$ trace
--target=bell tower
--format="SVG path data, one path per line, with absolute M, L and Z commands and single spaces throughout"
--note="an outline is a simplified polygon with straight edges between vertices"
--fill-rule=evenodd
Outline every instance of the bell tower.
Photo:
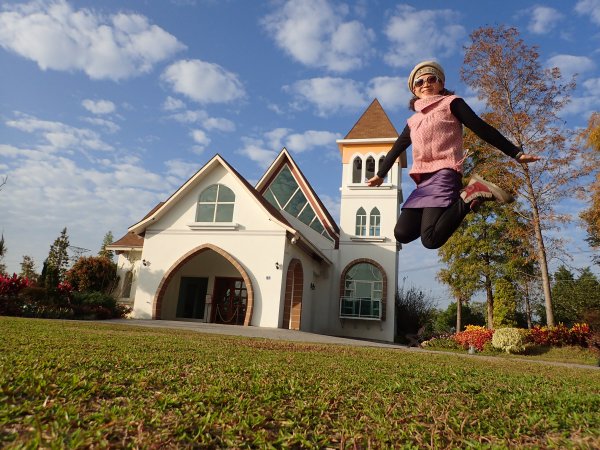
M 382 340 L 394 341 L 394 301 L 397 288 L 398 269 L 397 244 L 393 232 L 399 213 L 402 199 L 401 180 L 401 169 L 406 167 L 405 153 L 395 162 L 380 187 L 368 187 L 366 181 L 377 173 L 387 153 L 398 138 L 398 133 L 376 98 L 365 111 L 345 138 L 337 141 L 342 160 L 342 178 L 341 189 L 339 258 L 340 278 L 340 321 L 346 335 L 352 329 L 364 331 L 365 327 L 380 335 Z

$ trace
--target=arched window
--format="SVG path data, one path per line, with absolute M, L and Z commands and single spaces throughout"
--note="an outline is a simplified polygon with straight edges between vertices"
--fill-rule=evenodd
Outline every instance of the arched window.
M 369 235 L 372 236 L 380 236 L 380 224 L 381 218 L 379 210 L 376 207 L 371 210 L 370 214 L 370 218 Z
M 353 161 L 352 183 L 359 183 L 361 182 L 362 172 L 362 160 L 361 158 L 357 156 Z
M 235 195 L 233 191 L 226 186 L 220 184 L 216 184 L 208 187 L 200 194 L 196 214 L 196 222 L 232 222 L 235 200 Z
M 371 178 L 375 175 L 375 159 L 371 156 L 369 156 L 366 161 L 366 166 L 365 177 L 367 180 Z
M 366 212 L 363 207 L 359 208 L 356 214 L 356 236 L 366 236 Z
M 382 315 L 383 281 L 383 273 L 374 265 L 366 262 L 356 264 L 347 271 L 344 280 L 344 292 L 341 301 L 340 317 L 374 319 L 381 319 Z
M 379 171 L 383 165 L 383 163 L 385 159 L 385 155 L 380 157 L 378 162 L 377 171 Z M 384 177 L 384 182 L 387 182 L 388 178 L 388 174 L 387 173 L 385 179 Z

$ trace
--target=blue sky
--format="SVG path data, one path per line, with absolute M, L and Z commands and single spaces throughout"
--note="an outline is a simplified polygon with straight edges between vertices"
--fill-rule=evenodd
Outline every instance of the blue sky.
M 399 132 L 408 118 L 406 78 L 413 65 L 423 59 L 436 58 L 446 69 L 446 85 L 465 98 L 477 112 L 483 112 L 483 106 L 458 78 L 469 34 L 479 26 L 514 25 L 528 45 L 538 45 L 542 66 L 561 68 L 565 77 L 578 73 L 573 102 L 560 114 L 570 128 L 584 127 L 591 112 L 600 110 L 600 67 L 597 54 L 600 47 L 600 0 L 558 1 L 469 0 L 404 2 L 360 0 L 351 3 L 326 0 L 273 1 L 223 0 L 162 0 L 48 1 L 38 0 L 30 2 L 3 1 L 0 11 L 0 176 L 8 174 L 8 182 L 0 192 L 0 225 L 9 251 L 5 259 L 9 271 L 18 271 L 23 255 L 33 256 L 39 272 L 52 242 L 67 225 L 71 244 L 97 252 L 108 229 L 118 239 L 154 205 L 165 199 L 216 153 L 221 154 L 253 184 L 284 145 L 289 150 L 334 217 L 338 219 L 341 164 L 335 140 L 344 136 L 376 96 Z M 434 281 L 439 265 L 436 251 L 426 250 L 417 242 L 406 245 L 400 256 L 401 278 L 430 292 L 444 304 L 448 296 L 444 287 Z M 572 238 L 568 246 L 575 267 L 590 266 L 590 254 L 580 224 L 574 221 L 562 234 Z M 586 204 L 572 198 L 558 207 L 576 216 Z M 405 195 L 414 187 L 405 175 Z

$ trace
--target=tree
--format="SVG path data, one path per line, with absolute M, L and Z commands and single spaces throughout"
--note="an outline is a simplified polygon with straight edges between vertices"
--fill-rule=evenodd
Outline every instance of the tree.
M 463 323 L 461 328 L 454 328 L 454 324 L 458 306 L 457 302 L 452 302 L 445 311 L 439 312 L 436 316 L 434 326 L 434 331 L 437 333 L 445 333 L 453 331 L 457 332 L 464 331 L 466 325 L 476 325 L 483 326 L 486 322 L 483 312 L 472 305 L 467 303 L 462 306 L 462 315 Z
M 4 263 L 2 262 L 7 250 L 3 234 L 0 238 L 0 274 L 6 274 L 6 267 Z
M 517 324 L 516 320 L 517 302 L 517 291 L 513 283 L 506 278 L 500 278 L 495 281 L 495 297 L 493 317 L 495 329 L 503 327 L 515 327 Z
M 110 294 L 114 289 L 118 281 L 117 272 L 117 265 L 108 258 L 103 256 L 81 257 L 65 275 L 65 279 L 77 292 L 100 292 Z
M 600 113 L 596 112 L 590 117 L 587 128 L 582 132 L 580 142 L 582 142 L 592 151 L 586 154 L 585 160 L 588 165 L 595 174 L 594 180 L 589 187 L 589 198 L 590 204 L 589 208 L 583 211 L 580 216 L 586 226 L 588 237 L 587 241 L 593 247 L 600 248 L 600 170 L 598 169 L 600 166 Z M 600 255 L 597 255 L 592 258 L 598 264 L 600 264 Z
M 105 235 L 100 249 L 98 253 L 98 256 L 103 257 L 105 257 L 112 261 L 113 259 L 114 253 L 106 248 L 108 246 L 114 242 L 114 238 L 112 232 L 108 231 Z
M 65 227 L 59 236 L 50 247 L 49 253 L 44 263 L 41 276 L 40 277 L 40 283 L 47 288 L 54 288 L 63 280 L 69 266 L 69 259 L 68 255 L 69 239 L 67 233 L 67 228 Z
M 536 254 L 544 295 L 547 322 L 549 326 L 554 326 L 547 251 L 544 230 L 566 221 L 567 217 L 558 214 L 555 205 L 559 200 L 572 193 L 574 185 L 581 173 L 571 164 L 578 152 L 577 147 L 568 145 L 570 136 L 557 114 L 570 101 L 570 94 L 575 86 L 574 79 L 563 85 L 559 68 L 542 69 L 537 49 L 526 45 L 515 28 L 497 27 L 482 27 L 470 34 L 471 44 L 466 49 L 463 68 L 461 74 L 463 80 L 478 93 L 478 97 L 486 102 L 488 111 L 484 117 L 507 137 L 530 153 L 543 158 L 530 166 L 507 162 L 508 173 L 516 181 L 519 188 L 519 200 L 527 209 L 526 214 L 535 243 Z
M 35 270 L 35 263 L 32 257 L 25 254 L 21 263 L 20 264 L 21 267 L 20 276 L 34 282 L 37 281 L 38 275 Z
M 435 300 L 429 295 L 413 286 L 407 288 L 403 285 L 396 294 L 396 334 L 402 339 L 407 334 L 416 334 L 420 328 L 431 323 L 435 312 Z
M 573 273 L 562 264 L 555 273 L 552 288 L 555 307 L 555 316 L 557 321 L 569 326 L 579 322 L 584 321 L 584 317 L 587 311 L 596 310 L 600 310 L 600 283 L 588 267 L 582 270 L 579 277 L 576 279 Z

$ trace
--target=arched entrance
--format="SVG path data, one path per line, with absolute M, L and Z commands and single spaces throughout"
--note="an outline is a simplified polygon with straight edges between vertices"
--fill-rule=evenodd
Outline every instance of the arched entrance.
M 161 280 L 154 296 L 153 307 L 153 319 L 162 319 L 165 302 L 165 296 L 173 279 L 192 259 L 205 252 L 214 252 L 226 260 L 235 270 L 235 276 L 218 276 L 218 274 L 211 274 L 211 279 L 213 303 L 207 313 L 205 320 L 210 321 L 220 321 L 220 323 L 231 323 L 249 325 L 252 318 L 254 298 L 251 280 L 245 268 L 232 256 L 227 252 L 212 244 L 203 244 L 188 252 L 176 261 L 166 273 Z M 180 297 L 187 294 L 186 289 L 191 297 L 204 295 L 206 291 L 202 277 L 189 277 L 196 279 L 186 280 L 187 277 L 180 277 L 179 302 L 177 309 L 178 314 L 187 307 L 186 300 Z M 243 298 L 244 308 L 237 307 Z M 221 314 L 217 316 L 217 305 L 219 305 Z M 194 307 L 189 310 L 194 311 Z
M 282 328 L 296 330 L 300 330 L 302 305 L 303 287 L 303 271 L 301 262 L 297 259 L 293 259 L 288 266 L 286 277 L 286 282 L 284 310 Z

